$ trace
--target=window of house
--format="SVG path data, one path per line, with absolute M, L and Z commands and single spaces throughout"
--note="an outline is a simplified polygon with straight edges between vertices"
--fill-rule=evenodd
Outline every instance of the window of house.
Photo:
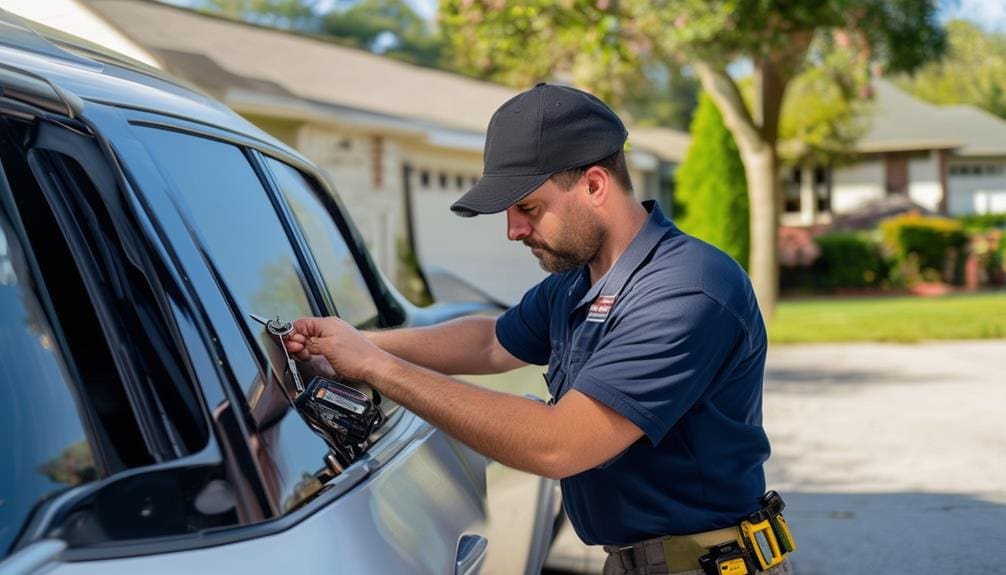
M 448 175 L 444 172 L 439 172 L 439 185 L 441 189 L 447 189 L 448 185 Z
M 429 188 L 430 184 L 430 172 L 427 170 L 422 170 L 420 173 L 420 181 L 421 187 L 425 188 Z
M 816 166 L 814 169 L 814 195 L 816 203 L 816 211 L 822 213 L 831 211 L 832 169 L 827 166 Z
M 359 328 L 378 327 L 378 309 L 358 264 L 343 235 L 319 196 L 319 192 L 302 173 L 290 166 L 268 157 L 266 162 L 276 178 L 278 185 L 302 229 L 338 313 L 343 320 Z
M 957 164 L 949 167 L 949 174 L 955 176 L 975 177 L 986 176 L 1001 176 L 1004 172 L 1004 166 L 993 164 Z
M 783 182 L 783 209 L 784 213 L 799 213 L 801 210 L 801 191 L 802 167 L 796 167 L 789 170 Z

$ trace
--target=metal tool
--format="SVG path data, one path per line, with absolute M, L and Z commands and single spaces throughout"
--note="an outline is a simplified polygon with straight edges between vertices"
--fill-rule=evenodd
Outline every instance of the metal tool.
M 304 391 L 305 387 L 295 362 L 289 353 L 286 347 L 284 338 L 294 331 L 292 322 L 281 321 L 277 315 L 274 319 L 270 319 L 254 314 L 248 314 L 252 319 L 264 325 L 268 333 L 278 338 L 279 342 L 284 354 L 288 368 L 299 396 Z

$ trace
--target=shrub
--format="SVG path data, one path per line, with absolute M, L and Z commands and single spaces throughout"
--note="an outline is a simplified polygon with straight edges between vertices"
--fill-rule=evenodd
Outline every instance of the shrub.
M 749 233 L 749 205 L 745 173 L 734 139 L 723 123 L 722 116 L 708 95 L 702 93 L 691 128 L 693 140 L 686 157 L 677 173 L 676 190 L 675 222 L 684 231 L 717 246 L 747 268 L 750 242 Z
M 966 231 L 971 232 L 980 232 L 995 229 L 1006 230 L 1006 214 L 985 214 L 981 215 L 972 215 L 960 217 L 959 220 Z
M 881 227 L 885 248 L 898 264 L 897 269 L 893 270 L 895 278 L 909 284 L 924 280 L 929 281 L 943 281 L 960 284 L 963 276 L 963 252 L 968 240 L 960 221 L 937 217 L 930 217 L 911 214 L 907 214 L 883 220 Z
M 816 239 L 821 255 L 814 266 L 815 276 L 819 278 L 820 287 L 830 290 L 845 288 L 863 288 L 880 286 L 886 282 L 890 266 L 883 255 L 881 246 L 868 235 L 861 233 L 839 233 L 824 234 Z
M 1006 279 L 1006 268 L 1004 268 L 1004 255 L 1006 255 L 1006 241 L 1004 241 L 1004 232 L 997 229 L 973 232 L 969 237 L 968 256 L 965 284 L 971 288 L 987 285 L 1002 285 Z

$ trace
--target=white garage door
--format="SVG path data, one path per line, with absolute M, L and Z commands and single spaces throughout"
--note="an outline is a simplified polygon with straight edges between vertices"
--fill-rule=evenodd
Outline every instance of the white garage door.
M 413 192 L 413 220 L 417 254 L 424 269 L 441 268 L 465 279 L 501 302 L 508 304 L 516 303 L 527 289 L 546 277 L 546 273 L 538 265 L 538 261 L 522 243 L 507 241 L 505 214 L 499 214 L 466 218 L 455 215 L 448 207 L 461 196 L 456 192 L 419 189 Z

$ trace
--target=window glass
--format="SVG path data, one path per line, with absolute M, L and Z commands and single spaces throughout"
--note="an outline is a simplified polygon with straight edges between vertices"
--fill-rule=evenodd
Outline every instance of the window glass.
M 4 464 L 0 473 L 0 559 L 6 554 L 36 505 L 63 490 L 95 480 L 98 476 L 90 443 L 86 435 L 63 360 L 55 344 L 51 329 L 36 298 L 21 256 L 20 246 L 0 213 L 0 450 L 4 455 Z
M 268 158 L 267 162 L 303 231 L 340 317 L 352 325 L 362 328 L 377 327 L 378 310 L 359 267 L 342 234 L 314 188 L 301 172 L 279 161 Z
M 155 128 L 137 127 L 140 138 L 147 147 L 201 237 L 209 256 L 238 307 L 263 356 L 270 359 L 273 375 L 266 381 L 256 379 L 245 391 L 251 411 L 275 468 L 267 471 L 270 487 L 278 491 L 285 508 L 292 508 L 304 498 L 305 487 L 298 484 L 324 467 L 325 445 L 291 409 L 288 390 L 276 383 L 285 369 L 284 355 L 275 338 L 267 333 L 262 325 L 249 317 L 252 313 L 267 317 L 279 316 L 287 320 L 313 315 L 298 259 L 265 188 L 240 148 L 219 141 Z

